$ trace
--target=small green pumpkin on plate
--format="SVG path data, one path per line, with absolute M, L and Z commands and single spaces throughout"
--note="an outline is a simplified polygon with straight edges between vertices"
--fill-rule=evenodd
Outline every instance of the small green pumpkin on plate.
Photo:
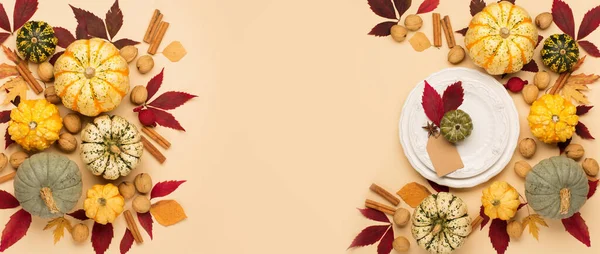
M 544 43 L 541 53 L 543 63 L 554 72 L 559 73 L 570 71 L 574 65 L 579 61 L 579 49 L 575 40 L 570 36 L 566 34 L 554 34 L 547 38 Z
M 47 23 L 43 21 L 28 21 L 18 31 L 16 40 L 18 53 L 25 59 L 35 63 L 40 63 L 45 61 L 54 54 L 58 40 L 52 27 Z
M 469 115 L 465 112 L 459 109 L 456 110 L 448 111 L 443 117 L 441 121 L 440 126 L 441 133 L 449 142 L 454 143 L 461 141 L 468 137 L 471 133 L 473 129 L 473 124 L 471 119 Z

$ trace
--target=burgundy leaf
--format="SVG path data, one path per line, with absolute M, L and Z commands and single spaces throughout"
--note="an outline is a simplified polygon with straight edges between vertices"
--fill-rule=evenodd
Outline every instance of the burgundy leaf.
M 379 37 L 389 36 L 391 33 L 391 28 L 392 26 L 397 24 L 396 22 L 386 21 L 387 22 L 382 22 L 378 24 L 374 27 L 371 30 L 368 34 L 369 35 L 373 35 Z
M 597 29 L 600 24 L 600 6 L 597 6 L 587 12 L 584 17 L 581 23 L 578 31 L 577 40 L 580 40 L 584 38 Z
M 573 13 L 569 5 L 561 0 L 553 0 L 552 10 L 553 20 L 556 25 L 565 33 L 569 35 L 575 39 L 575 27 Z
M 31 214 L 22 209 L 13 214 L 3 230 L 0 242 L 0 252 L 4 251 L 20 240 L 21 238 L 25 236 L 30 226 L 32 219 Z
M 377 252 L 379 254 L 389 254 L 393 248 L 394 234 L 393 229 L 394 228 L 390 225 L 387 231 L 381 239 L 379 245 L 378 243 Z
M 37 10 L 38 6 L 38 0 L 17 0 L 15 4 L 13 15 L 13 23 L 14 21 L 13 31 L 16 31 L 28 21 L 34 14 Z
M 126 46 L 132 45 L 136 45 L 140 43 L 136 41 L 124 38 L 125 39 L 120 39 L 112 43 L 119 49 L 120 49 Z
M 10 33 L 6 33 L 2 32 L 4 33 L 0 33 L 0 44 L 4 43 L 6 40 L 10 35 Z
M 583 138 L 584 139 L 591 139 L 593 140 L 594 138 L 590 133 L 588 129 L 583 123 L 579 122 L 578 123 L 575 128 L 576 130 L 576 134 Z
M 470 5 L 470 12 L 472 16 L 474 16 L 478 13 L 482 11 L 486 6 L 486 3 L 482 0 L 471 0 Z
M 599 180 L 595 180 L 595 181 L 588 180 L 589 190 L 587 195 L 587 199 L 591 198 L 595 193 L 598 185 Z
M 467 32 L 469 28 L 467 27 L 464 28 L 460 30 L 455 31 L 455 32 L 460 34 L 464 36 L 466 36 Z
M 559 149 L 560 154 L 564 153 L 565 150 L 567 146 L 571 143 L 572 139 L 570 138 L 568 139 L 564 142 L 559 142 L 557 145 Z
M 5 9 L 4 8 L 2 3 L 0 3 L 0 28 L 4 29 L 6 31 L 11 32 L 10 23 Z
M 85 210 L 81 209 L 75 211 L 71 213 L 66 214 L 74 218 L 79 220 L 84 221 L 89 219 L 86 215 Z
M 523 71 L 534 72 L 534 73 L 539 72 L 539 69 L 537 64 L 533 58 L 529 63 L 525 64 L 522 69 Z
M 576 115 L 580 116 L 584 115 L 590 111 L 593 107 L 594 106 L 579 105 L 578 107 L 577 105 Z
M 594 57 L 600 57 L 600 51 L 597 47 L 596 45 L 595 45 L 591 42 L 584 40 L 582 40 L 577 42 L 581 48 L 582 48 L 590 55 Z
M 463 102 L 464 92 L 461 81 L 459 81 L 447 87 L 443 94 L 442 98 L 444 110 L 444 114 L 445 113 L 449 111 L 458 109 Z
M 18 200 L 11 194 L 3 190 L 0 190 L 0 209 L 9 209 L 18 207 L 20 204 Z
M 87 39 L 91 38 L 87 31 L 86 24 L 85 20 L 80 20 L 76 28 L 76 39 Z
M 174 117 L 173 115 L 165 111 L 159 109 L 153 108 L 147 108 L 152 111 L 156 118 L 156 123 L 159 125 L 177 130 L 186 131 Z
M 362 209 L 358 208 L 358 209 L 364 217 L 368 218 L 368 219 L 381 222 L 388 223 L 390 222 L 389 219 L 384 213 L 374 209 L 368 208 Z
M 21 98 L 20 96 L 16 96 L 15 99 L 11 100 L 11 102 L 15 107 L 19 107 L 18 106 L 20 103 Z
M 103 20 L 97 16 L 90 12 L 73 6 L 69 5 L 72 9 L 78 22 L 78 28 L 81 29 L 79 25 L 85 24 L 85 32 L 93 37 L 97 37 L 109 40 L 106 32 L 106 28 Z
M 131 232 L 127 227 L 124 235 L 121 241 L 120 246 L 120 253 L 123 254 L 127 253 L 129 251 L 133 244 L 134 240 L 134 238 Z
M 392 19 L 396 19 L 396 13 L 394 9 L 394 7 L 392 3 L 392 0 L 368 0 L 368 4 L 369 4 L 372 11 L 376 14 L 382 17 Z
M 113 227 L 111 223 L 107 223 L 106 225 L 98 224 L 100 223 L 95 222 L 92 229 L 91 236 L 91 240 L 94 251 L 98 254 L 102 254 L 106 252 L 111 243 L 113 236 L 114 236 Z
M 63 54 L 64 54 L 64 51 L 60 51 L 62 52 L 58 52 L 56 53 L 50 58 L 49 63 L 52 63 L 50 64 L 54 65 L 58 58 Z
M 424 109 L 425 113 L 432 122 L 439 126 L 442 118 L 444 114 L 444 108 L 441 96 L 426 80 L 425 83 L 424 92 L 422 98 L 422 105 Z
M 589 247 L 591 246 L 591 242 L 589 233 L 588 228 L 585 222 L 581 216 L 579 212 L 576 212 L 571 218 L 562 219 L 562 222 L 566 230 L 567 231 L 578 240 L 584 244 Z
M 401 18 L 406 11 L 410 8 L 412 4 L 412 0 L 393 0 L 395 7 L 399 14 L 398 18 Z
M 375 243 L 380 240 L 391 226 L 392 225 L 377 225 L 375 226 L 370 226 L 364 229 L 356 236 L 351 244 L 348 249 L 356 247 L 361 247 L 371 245 Z
M 148 105 L 158 108 L 166 110 L 171 110 L 176 108 L 182 105 L 191 99 L 198 96 L 182 92 L 173 91 L 169 91 L 162 94 Z
M 427 180 L 430 185 L 435 191 L 440 192 L 449 192 L 449 187 L 441 185 L 438 184 L 430 180 Z
M 153 189 L 152 187 L 151 195 L 150 199 L 162 197 L 166 196 L 170 194 L 174 191 L 182 184 L 187 181 L 184 180 L 182 181 L 166 181 L 160 182 L 154 185 Z
M 434 10 L 438 7 L 439 3 L 439 0 L 424 0 L 424 2 L 420 5 L 418 9 L 417 14 L 421 14 L 430 12 Z
M 150 237 L 150 239 L 153 239 L 153 235 L 152 231 L 153 225 L 153 221 L 152 216 L 150 212 L 146 212 L 148 213 L 137 213 L 138 220 L 140 224 L 141 227 L 144 228 L 144 229 Z
M 163 68 L 160 73 L 153 77 L 148 83 L 146 87 L 148 92 L 148 94 L 146 102 L 148 102 L 156 93 L 161 86 L 163 81 L 164 69 L 165 68 Z
M 5 132 L 5 149 L 9 147 L 11 144 L 15 143 L 15 141 L 11 139 L 10 135 L 8 131 L 8 125 L 7 128 Z
M 0 123 L 7 123 L 10 119 L 11 110 L 4 110 L 6 111 L 1 111 L 0 114 Z
M 481 223 L 480 229 L 481 231 L 490 220 L 489 216 L 486 215 L 484 211 L 484 207 L 482 206 L 481 205 L 479 216 L 483 218 L 482 222 Z
M 57 45 L 63 48 L 67 48 L 71 43 L 75 41 L 75 38 L 71 32 L 64 28 L 60 27 L 54 27 L 53 29 L 56 37 L 58 38 L 58 43 Z
M 500 1 L 496 1 L 499 3 L 503 1 L 505 1 L 509 2 L 513 4 L 515 4 L 515 0 L 498 0 Z
M 489 235 L 492 244 L 494 248 L 498 254 L 504 254 L 510 242 L 510 238 L 507 232 L 507 221 L 502 220 L 498 219 L 493 219 L 490 226 L 489 231 Z
M 541 35 L 538 35 L 538 38 L 537 43 L 535 47 L 536 48 L 538 47 L 543 40 L 545 38 Z
M 527 205 L 529 203 L 522 203 L 518 206 L 517 211 L 521 209 L 523 207 Z
M 111 39 L 115 36 L 122 26 L 123 22 L 123 14 L 119 6 L 118 0 L 115 0 L 114 4 L 112 6 L 106 14 L 105 20 L 106 24 L 106 28 Z

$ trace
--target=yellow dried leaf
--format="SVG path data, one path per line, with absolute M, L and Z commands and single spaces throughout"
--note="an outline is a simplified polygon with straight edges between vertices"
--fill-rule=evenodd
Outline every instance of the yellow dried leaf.
M 186 49 L 183 46 L 180 41 L 173 41 L 163 50 L 162 54 L 172 62 L 177 62 L 183 58 L 187 53 Z
M 55 244 L 60 241 L 60 240 L 64 235 L 64 231 L 65 229 L 70 232 L 71 230 L 71 226 L 70 222 L 63 217 L 59 217 L 48 222 L 46 226 L 44 228 L 45 231 L 54 227 L 55 228 L 53 232 L 54 238 L 54 244 Z
M 409 41 L 414 50 L 418 52 L 422 52 L 432 46 L 429 40 L 425 34 L 421 32 L 416 32 L 413 36 Z
M 535 239 L 539 241 L 539 228 L 537 224 L 547 227 L 549 227 L 548 226 L 545 221 L 540 215 L 536 214 L 531 214 L 523 219 L 523 223 L 524 227 L 529 227 L 529 232 Z
M 579 103 L 584 104 L 588 104 L 590 103 L 586 95 L 581 92 L 589 90 L 587 85 L 593 83 L 598 80 L 600 76 L 593 74 L 588 75 L 584 74 L 571 75 L 560 92 L 567 100 L 574 100 Z
M 406 203 L 413 208 L 416 208 L 422 201 L 432 193 L 424 186 L 415 182 L 412 182 L 407 184 L 401 189 L 397 193 L 404 201 Z
M 173 225 L 181 221 L 187 217 L 184 210 L 179 203 L 174 200 L 162 200 L 152 205 L 150 211 L 152 215 L 160 225 L 167 226 Z
M 28 89 L 28 85 L 27 84 L 22 77 L 19 76 L 8 81 L 2 86 L 0 88 L 1 91 L 9 90 L 8 94 L 7 95 L 2 104 L 3 105 L 10 103 L 10 101 L 14 100 L 17 96 L 20 96 L 22 100 L 26 100 L 26 94 Z
M 5 63 L 2 64 L 0 64 L 0 79 L 2 79 L 11 76 L 15 76 L 19 75 L 19 73 L 15 65 L 9 65 Z

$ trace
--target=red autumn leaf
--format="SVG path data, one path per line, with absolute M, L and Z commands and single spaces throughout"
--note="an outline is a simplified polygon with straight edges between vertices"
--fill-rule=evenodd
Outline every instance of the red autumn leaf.
M 156 118 L 156 123 L 159 125 L 177 130 L 186 131 L 174 117 L 173 115 L 165 111 L 159 109 L 153 108 L 147 108 L 152 111 Z
M 361 247 L 371 245 L 379 241 L 391 226 L 391 225 L 382 225 L 370 226 L 364 229 L 356 236 L 351 244 L 348 249 L 356 247 Z
M 392 19 L 396 19 L 396 13 L 394 9 L 394 7 L 391 0 L 368 0 L 368 3 L 372 11 L 376 14 L 382 17 Z
M 115 36 L 122 26 L 123 22 L 123 14 L 119 6 L 118 0 L 114 0 L 116 1 L 114 3 L 106 14 L 105 20 L 106 24 L 106 28 L 111 39 Z
M 21 209 L 15 213 L 11 216 L 4 229 L 0 241 L 0 252 L 4 251 L 13 245 L 26 235 L 31 223 L 32 219 L 31 215 L 26 210 Z
M 4 8 L 2 3 L 0 3 L 0 28 L 4 29 L 6 31 L 11 32 L 10 23 L 5 9 Z
M 507 222 L 503 220 L 497 219 L 493 219 L 490 226 L 489 231 L 489 235 L 492 244 L 494 248 L 498 254 L 504 254 L 510 242 L 510 238 L 507 232 Z
M 439 3 L 439 0 L 424 0 L 424 2 L 420 5 L 418 9 L 417 14 L 421 14 L 430 12 L 434 10 L 438 7 Z
M 140 43 L 139 42 L 132 40 L 124 38 L 125 39 L 120 39 L 112 43 L 119 49 L 120 49 L 126 46 L 132 45 L 136 45 Z
M 534 72 L 539 72 L 539 69 L 537 63 L 532 59 L 529 63 L 525 64 L 522 69 L 523 71 Z
M 123 254 L 127 253 L 131 248 L 133 244 L 134 240 L 134 238 L 131 232 L 127 227 L 124 235 L 121 241 L 120 246 L 120 253 Z
M 390 225 L 387 231 L 381 239 L 378 245 L 377 249 L 377 253 L 380 254 L 389 254 L 393 248 L 394 234 L 393 227 L 391 226 Z
M 565 33 L 569 35 L 575 39 L 575 27 L 573 13 L 571 9 L 568 4 L 561 0 L 554 0 L 552 7 L 552 11 L 553 19 L 554 23 Z
M 58 38 L 58 43 L 57 45 L 63 48 L 67 48 L 71 43 L 75 41 L 75 38 L 71 32 L 64 28 L 60 27 L 54 27 L 53 29 L 56 37 Z
M 75 211 L 71 213 L 66 214 L 74 218 L 79 220 L 84 221 L 89 219 L 86 215 L 85 210 L 81 209 Z
M 591 42 L 584 40 L 582 40 L 577 42 L 581 48 L 582 48 L 590 55 L 594 57 L 600 57 L 600 51 L 597 47 L 596 45 L 595 45 Z
M 425 113 L 432 122 L 439 126 L 442 118 L 444 114 L 444 108 L 441 96 L 426 80 L 425 83 L 424 92 L 422 98 L 422 105 L 424 109 Z
M 578 240 L 584 244 L 589 247 L 591 246 L 591 242 L 589 233 L 588 228 L 585 222 L 581 216 L 579 212 L 577 212 L 571 217 L 561 220 L 566 230 L 567 231 Z
M 401 18 L 406 11 L 411 7 L 412 1 L 413 0 L 392 0 L 394 1 L 394 5 L 399 14 L 398 18 Z
M 379 37 L 389 36 L 391 33 L 391 28 L 392 26 L 397 24 L 397 22 L 385 21 L 387 22 L 382 22 L 378 24 L 374 27 L 371 30 L 368 34 L 369 35 L 371 35 Z
M 12 101 L 11 99 L 11 103 L 16 107 L 18 107 L 18 106 L 20 103 L 20 98 L 21 100 L 20 96 L 16 96 Z M 8 93 L 8 90 L 7 91 Z
M 64 54 L 64 51 L 60 51 L 62 52 L 58 52 L 56 53 L 50 58 L 49 63 L 52 63 L 50 64 L 54 65 L 58 58 L 63 54 Z
M 4 110 L 6 111 L 1 111 L 0 114 L 0 123 L 6 123 L 10 120 L 10 116 L 11 110 Z
M 153 221 L 152 216 L 150 212 L 146 212 L 148 213 L 137 213 L 138 220 L 140 224 L 141 227 L 144 228 L 144 229 L 150 237 L 150 239 L 153 239 L 153 235 L 152 231 L 153 225 Z
M 181 181 L 165 181 L 155 184 L 151 191 L 151 195 L 150 199 L 162 197 L 166 196 L 170 194 L 174 191 L 182 184 L 186 182 L 187 181 L 183 180 Z
M 164 68 L 163 68 L 160 73 L 153 77 L 148 83 L 146 87 L 146 88 L 148 92 L 148 96 L 146 102 L 148 102 L 156 93 L 162 84 L 163 80 L 164 70 Z
M 483 218 L 482 222 L 481 223 L 480 229 L 481 231 L 490 220 L 489 216 L 486 215 L 484 211 L 484 207 L 482 205 L 480 208 L 479 216 Z
M 557 145 L 559 149 L 560 154 L 564 153 L 565 150 L 567 146 L 571 143 L 572 139 L 570 138 L 568 139 L 564 142 L 559 142 Z
M 111 243 L 113 236 L 114 236 L 113 227 L 111 223 L 107 223 L 106 226 L 95 222 L 92 229 L 91 240 L 94 251 L 98 254 L 102 254 L 106 252 Z
M 69 5 L 72 9 L 75 16 L 78 22 L 78 28 L 80 29 L 85 28 L 85 32 L 89 35 L 94 36 L 92 37 L 97 37 L 108 40 L 108 37 L 106 32 L 106 28 L 103 20 L 94 14 L 88 11 Z M 80 26 L 81 24 L 85 24 L 85 26 Z
M 13 31 L 16 31 L 28 21 L 34 14 L 37 10 L 38 6 L 38 0 L 17 0 L 15 4 L 13 15 Z
M 583 138 L 584 139 L 594 139 L 594 137 L 590 134 L 589 130 L 583 123 L 579 122 L 578 123 L 575 128 L 576 132 L 576 134 Z
M 173 91 L 169 91 L 162 94 L 157 98 L 153 101 L 148 104 L 150 106 L 166 110 L 174 109 L 182 105 L 191 99 L 198 96 L 182 92 Z
M 427 180 L 430 185 L 435 191 L 440 192 L 449 192 L 449 187 L 441 185 L 438 184 L 430 180 Z
M 8 38 L 10 35 L 10 33 L 0 33 L 0 44 L 4 43 Z
M 459 81 L 447 87 L 443 94 L 442 99 L 443 103 L 444 113 L 448 112 L 449 111 L 458 109 L 463 102 L 464 92 L 461 81 Z
M 591 198 L 595 193 L 596 192 L 599 180 L 595 180 L 595 181 L 588 180 L 589 190 L 587 195 L 587 199 Z
M 17 199 L 11 194 L 3 190 L 0 190 L 0 209 L 9 209 L 18 207 L 20 205 Z
M 576 115 L 580 116 L 584 115 L 590 111 L 593 107 L 594 106 L 579 105 L 578 107 L 577 105 Z
M 541 35 L 538 35 L 538 38 L 537 43 L 535 47 L 536 48 L 538 47 L 543 40 L 545 38 Z
M 466 36 L 467 30 L 468 32 L 468 27 L 466 27 L 460 30 L 455 31 L 455 32 L 464 36 Z
M 580 25 L 577 37 L 577 40 L 580 40 L 584 38 L 597 29 L 600 24 L 600 6 L 597 6 L 587 12 L 584 17 Z
M 368 219 L 381 222 L 388 223 L 390 222 L 389 219 L 384 213 L 374 209 L 368 208 L 362 209 L 358 208 L 362 215 Z
M 8 132 L 8 126 L 5 132 L 5 149 L 9 147 L 12 144 L 16 142 L 12 140 L 9 133 Z
M 527 205 L 529 203 L 522 203 L 518 206 L 517 210 L 519 210 L 523 207 Z
M 78 21 L 78 26 L 77 24 L 75 35 L 77 40 L 78 39 L 87 39 L 91 38 L 87 31 L 86 24 L 85 20 L 80 20 L 82 21 Z
M 504 1 L 511 2 L 509 3 L 515 4 L 515 0 L 501 0 L 497 1 L 498 3 Z
M 471 0 L 470 5 L 470 12 L 472 16 L 474 16 L 478 13 L 482 11 L 486 6 L 486 3 L 482 0 Z

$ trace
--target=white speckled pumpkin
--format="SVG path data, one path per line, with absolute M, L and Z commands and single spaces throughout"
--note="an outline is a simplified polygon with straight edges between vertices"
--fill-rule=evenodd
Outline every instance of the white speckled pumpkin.
M 86 40 L 78 40 L 69 45 L 64 54 L 58 58 L 54 66 L 55 88 L 57 93 L 66 107 L 87 116 L 96 116 L 103 112 L 111 111 L 118 106 L 123 98 L 128 92 L 130 87 L 129 80 L 129 69 L 126 61 L 120 54 L 118 49 L 111 43 L 105 40 L 96 38 Z
M 469 25 L 467 33 L 465 37 L 465 44 L 468 54 L 475 64 L 483 68 L 491 75 L 498 75 L 517 72 L 521 70 L 525 64 L 529 63 L 533 57 L 534 51 L 538 38 L 538 32 L 529 15 L 526 10 L 507 1 L 503 1 L 499 3 L 492 3 L 488 5 L 480 12 L 473 17 Z
M 125 119 L 119 116 L 114 116 L 102 115 L 94 119 L 92 123 L 88 123 L 82 131 L 81 140 L 82 138 L 81 156 L 88 169 L 95 175 L 102 175 L 105 179 L 114 180 L 122 176 L 128 175 L 138 164 L 143 153 L 143 145 L 141 141 L 141 136 L 136 127 Z

